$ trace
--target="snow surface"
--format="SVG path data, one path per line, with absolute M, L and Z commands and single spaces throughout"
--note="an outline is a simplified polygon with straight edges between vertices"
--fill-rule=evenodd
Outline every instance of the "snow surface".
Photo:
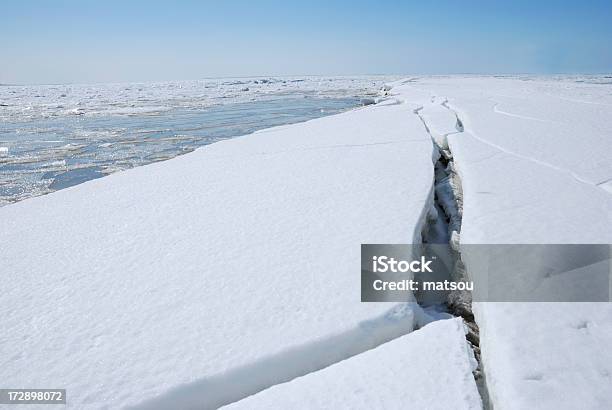
M 222 408 L 227 410 L 250 409 L 365 409 L 426 409 L 430 410 L 465 409 L 481 409 L 481 402 L 472 373 L 477 364 L 465 338 L 465 328 L 460 318 L 433 322 L 424 328 L 324 369 L 276 386 Z
M 460 244 L 503 244 L 612 243 L 612 199 L 610 194 L 612 135 L 612 85 L 577 82 L 571 79 L 497 78 L 424 78 L 397 85 L 392 91 L 397 97 L 423 106 L 420 112 L 423 116 L 440 100 L 461 119 L 464 131 L 448 135 L 448 141 L 463 185 L 463 215 Z M 495 409 L 591 409 L 612 408 L 612 353 L 608 347 L 612 344 L 612 305 L 608 303 L 476 303 L 474 308 L 480 331 L 482 356 L 490 398 Z M 473 280 L 487 280 L 465 247 L 462 257 Z M 514 289 L 527 285 L 519 276 L 507 278 Z M 556 264 L 562 255 L 547 255 Z M 578 289 L 564 289 L 573 297 Z
M 144 408 L 212 408 L 234 401 L 265 388 L 321 368 L 409 332 L 427 319 L 415 304 L 360 303 L 360 243 L 406 243 L 420 238 L 425 211 L 430 206 L 433 175 L 431 142 L 411 105 L 388 102 L 317 120 L 269 129 L 239 138 L 223 141 L 171 160 L 140 167 L 1 208 L 2 225 L 0 239 L 3 286 L 0 311 L 3 318 L 1 381 L 11 388 L 66 387 L 70 409 L 138 407 Z

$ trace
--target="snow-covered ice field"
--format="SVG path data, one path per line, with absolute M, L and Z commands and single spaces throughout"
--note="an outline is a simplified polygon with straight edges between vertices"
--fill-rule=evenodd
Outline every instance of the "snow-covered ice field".
M 612 243 L 612 163 L 608 157 L 612 149 L 612 84 L 604 77 L 422 77 L 391 82 L 383 102 L 332 116 L 263 130 L 245 136 L 208 145 L 183 156 L 129 170 L 0 208 L 0 257 L 3 282 L 0 380 L 14 388 L 51 386 L 66 388 L 69 408 L 213 408 L 232 403 L 233 408 L 479 408 L 480 402 L 472 374 L 475 365 L 459 319 L 436 321 L 449 315 L 433 315 L 413 303 L 360 303 L 360 243 L 418 243 L 433 204 L 434 162 L 439 158 L 435 143 L 450 153 L 460 182 L 462 207 L 461 232 L 454 237 L 461 244 L 501 244 Z M 487 393 L 494 409 L 612 409 L 612 305 L 608 303 L 480 303 L 474 303 Z M 473 280 L 485 280 L 468 253 L 461 255 Z

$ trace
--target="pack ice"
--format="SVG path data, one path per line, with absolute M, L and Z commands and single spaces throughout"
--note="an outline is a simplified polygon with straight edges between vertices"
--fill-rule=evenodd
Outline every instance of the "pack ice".
M 419 112 L 434 138 L 445 138 L 453 158 L 454 167 L 461 180 L 463 209 L 460 244 L 612 244 L 611 197 L 612 163 L 608 157 L 612 147 L 612 87 L 587 78 L 455 78 L 426 78 L 398 83 L 392 90 L 398 98 L 420 105 Z M 474 310 L 480 330 L 480 345 L 488 392 L 494 409 L 591 409 L 612 408 L 612 353 L 608 347 L 612 344 L 612 305 L 608 303 L 475 303 Z M 563 281 L 564 277 L 509 277 L 507 286 L 518 288 L 532 282 Z M 485 272 L 480 271 L 476 260 L 466 251 L 462 255 L 469 276 L 476 281 L 486 280 Z M 581 290 L 593 291 L 586 286 L 561 288 L 565 300 L 581 300 Z M 557 265 L 564 255 L 551 254 L 542 259 L 542 264 Z
M 1 379 L 7 388 L 66 388 L 69 408 L 214 408 L 240 399 L 260 390 L 319 369 L 407 333 L 427 319 L 414 304 L 360 303 L 360 243 L 404 243 L 418 240 L 430 198 L 433 171 L 431 141 L 409 104 L 381 103 L 335 116 L 268 130 L 211 145 L 175 159 L 126 171 L 0 209 L 3 289 L 0 312 L 3 318 Z

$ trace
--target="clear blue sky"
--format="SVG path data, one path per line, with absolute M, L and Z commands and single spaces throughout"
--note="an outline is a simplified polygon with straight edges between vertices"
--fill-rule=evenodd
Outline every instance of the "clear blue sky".
M 3 0 L 0 4 L 0 83 L 47 83 L 192 79 L 221 76 L 322 74 L 326 75 L 371 74 L 511 73 L 565 73 L 612 72 L 612 1 L 537 1 L 433 1 L 332 1 L 235 1 L 231 0 L 203 1 L 62 1 Z

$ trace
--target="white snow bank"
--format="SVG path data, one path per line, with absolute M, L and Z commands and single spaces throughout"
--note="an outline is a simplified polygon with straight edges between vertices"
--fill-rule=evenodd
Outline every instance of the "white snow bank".
M 604 184 L 612 177 L 612 163 L 607 155 L 611 150 L 612 89 L 610 85 L 581 84 L 563 81 L 474 78 L 425 78 L 415 83 L 400 85 L 392 90 L 406 100 L 418 104 L 426 104 L 432 95 L 448 98 L 450 108 L 458 113 L 466 132 L 449 135 L 448 139 L 455 165 L 461 177 L 463 192 L 463 216 L 460 244 L 503 244 L 612 243 L 611 217 L 612 199 Z M 476 303 L 474 308 L 480 331 L 481 350 L 489 393 L 494 409 L 589 409 L 612 408 L 612 352 L 612 308 L 606 303 Z M 472 278 L 483 281 L 484 274 L 465 251 L 462 257 Z M 525 286 L 524 277 L 507 277 L 507 286 L 518 287 Z
M 1 381 L 10 388 L 53 387 L 67 388 L 69 408 L 118 408 L 138 404 L 148 408 L 214 407 L 234 401 L 267 387 L 318 369 L 411 331 L 416 320 L 414 306 L 360 302 L 360 243 L 405 243 L 419 237 L 432 185 L 432 144 L 411 106 L 382 104 L 334 116 L 263 131 L 246 137 L 220 142 L 169 161 L 137 168 L 1 208 L 0 260 L 4 285 L 0 308 L 3 320 Z
M 481 409 L 481 402 L 472 373 L 476 365 L 473 354 L 466 341 L 464 326 L 461 319 L 435 321 L 424 328 L 319 371 L 271 388 L 223 408 L 228 410 L 281 408 L 286 409 L 437 409 Z

